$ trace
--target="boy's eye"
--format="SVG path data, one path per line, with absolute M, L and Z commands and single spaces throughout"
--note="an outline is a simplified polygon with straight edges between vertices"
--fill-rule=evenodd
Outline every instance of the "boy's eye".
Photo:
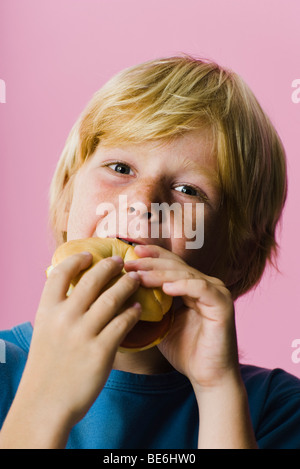
M 179 186 L 175 187 L 175 190 L 179 191 L 189 196 L 202 198 L 200 199 L 208 201 L 208 198 L 205 193 L 204 193 L 198 189 L 192 186 L 184 184 L 184 185 Z M 126 164 L 121 162 L 117 162 L 115 163 L 111 163 L 107 165 L 109 167 L 115 172 L 126 175 L 134 175 L 134 174 L 129 165 Z
M 208 199 L 206 195 L 199 190 L 193 187 L 193 186 L 186 185 L 183 185 L 175 187 L 175 190 L 177 190 L 181 192 L 190 196 L 199 197 L 206 200 Z
M 185 185 L 181 185 L 183 186 L 179 186 L 174 189 L 176 190 L 183 189 L 181 190 L 180 191 L 188 195 L 197 195 L 197 192 L 193 187 Z
M 117 172 L 121 174 L 124 174 L 129 175 L 131 170 L 131 174 L 133 174 L 133 173 L 131 169 L 127 164 L 121 163 L 113 163 L 108 165 L 109 168 L 110 166 L 113 170 L 113 171 Z

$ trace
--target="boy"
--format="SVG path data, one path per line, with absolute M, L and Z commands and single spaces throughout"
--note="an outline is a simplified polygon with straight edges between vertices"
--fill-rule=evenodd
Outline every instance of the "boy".
M 123 260 L 117 257 L 105 259 L 88 271 L 68 298 L 66 295 L 71 279 L 91 264 L 89 252 L 70 256 L 51 272 L 43 290 L 31 341 L 32 327 L 27 323 L 1 334 L 7 345 L 7 363 L 1 367 L 1 415 L 4 422 L 0 435 L 0 447 L 5 448 L 211 448 L 300 448 L 300 387 L 298 379 L 280 370 L 271 371 L 239 364 L 234 315 L 234 300 L 258 283 L 266 265 L 276 252 L 275 230 L 286 199 L 286 174 L 284 150 L 276 132 L 249 89 L 239 77 L 213 63 L 184 56 L 151 61 L 124 71 L 108 82 L 93 98 L 73 128 L 57 168 L 51 187 L 50 215 L 57 243 L 94 236 L 128 238 L 128 233 L 103 228 L 111 213 L 96 211 L 100 203 L 110 202 L 118 210 L 121 196 L 128 197 L 127 223 L 138 222 L 139 234 L 134 240 L 139 260 L 124 264 L 127 272 L 114 286 L 103 292 L 105 285 L 123 269 Z M 137 353 L 118 353 L 118 346 L 140 317 L 140 305 L 123 308 L 124 303 L 140 284 L 149 287 L 159 287 L 174 298 L 174 322 L 168 336 L 156 347 Z M 150 238 L 149 225 L 162 227 L 163 223 L 151 204 L 165 202 L 170 206 L 175 202 L 184 209 L 192 203 L 191 223 L 196 226 L 197 203 L 204 204 L 205 241 L 202 248 L 187 247 L 188 237 L 185 230 L 179 238 L 173 234 L 184 222 L 175 215 L 169 237 Z M 144 210 L 135 210 L 137 202 L 143 204 Z

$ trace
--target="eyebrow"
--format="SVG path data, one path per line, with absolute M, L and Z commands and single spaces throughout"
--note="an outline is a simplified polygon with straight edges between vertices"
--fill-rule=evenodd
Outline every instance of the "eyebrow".
M 207 178 L 212 185 L 217 189 L 220 189 L 220 182 L 219 175 L 216 170 L 208 169 L 208 168 L 204 166 L 200 166 L 196 163 L 190 160 L 184 160 L 183 164 L 184 168 L 196 174 L 203 175 Z

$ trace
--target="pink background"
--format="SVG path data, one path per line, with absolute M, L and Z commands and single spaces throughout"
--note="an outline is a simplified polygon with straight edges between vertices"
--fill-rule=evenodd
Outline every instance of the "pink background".
M 289 194 L 280 237 L 281 249 L 279 264 L 281 275 L 272 270 L 266 274 L 260 286 L 236 304 L 238 335 L 243 361 L 267 367 L 282 367 L 300 377 L 300 364 L 292 361 L 292 341 L 300 337 L 299 233 L 300 229 L 298 202 L 300 198 L 299 174 L 300 170 L 299 145 L 300 105 L 292 102 L 292 81 L 300 77 L 299 26 L 300 0 L 150 0 L 0 0 L 0 78 L 6 82 L 6 104 L 0 104 L 0 143 L 1 277 L 0 330 L 28 320 L 33 322 L 52 252 L 52 243 L 47 224 L 48 188 L 57 161 L 71 126 L 93 93 L 111 76 L 125 67 L 153 58 L 184 52 L 213 59 L 237 72 L 247 81 L 274 122 L 287 149 L 289 176 Z

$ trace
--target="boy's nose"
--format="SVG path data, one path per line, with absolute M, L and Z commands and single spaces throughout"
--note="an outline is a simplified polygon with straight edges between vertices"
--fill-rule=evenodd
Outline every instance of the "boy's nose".
M 155 181 L 149 181 L 136 189 L 132 193 L 128 194 L 127 202 L 128 204 L 128 221 L 133 223 L 135 225 L 139 224 L 141 231 L 146 233 L 149 232 L 149 223 L 154 226 L 161 225 L 162 221 L 161 209 L 160 204 L 165 201 L 164 198 L 164 191 L 161 182 Z
M 158 210 L 156 209 L 158 205 L 166 200 L 166 195 L 164 192 L 164 184 L 160 177 L 150 179 L 132 188 L 132 192 L 128 194 L 128 212 L 134 216 L 138 215 L 144 219 L 154 221 L 158 215 Z
M 128 210 L 129 218 L 133 219 L 134 218 L 139 218 L 141 222 L 148 222 L 150 219 L 152 223 L 158 222 L 160 221 L 159 216 L 158 204 L 153 203 L 145 204 L 145 202 L 139 201 L 135 201 L 133 202 L 129 202 L 128 205 Z
M 152 215 L 153 215 L 152 212 L 153 211 L 145 210 L 146 211 L 142 213 L 143 217 L 149 219 L 147 220 L 151 219 Z M 136 209 L 133 205 L 129 207 L 128 211 L 129 213 L 133 213 L 136 212 Z
M 160 230 L 162 225 L 161 218 L 159 211 L 151 206 L 147 205 L 143 202 L 136 202 L 129 204 L 127 222 L 128 222 L 127 229 L 128 236 L 134 239 L 145 238 L 143 239 L 148 239 L 153 237 L 158 238 L 160 237 Z

